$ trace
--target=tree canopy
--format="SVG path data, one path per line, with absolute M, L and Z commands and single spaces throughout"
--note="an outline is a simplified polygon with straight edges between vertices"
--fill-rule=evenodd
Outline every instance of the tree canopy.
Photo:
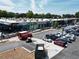
M 63 18 L 74 18 L 75 16 L 76 15 L 70 14 L 63 14 Z
M 79 18 L 79 12 L 76 12 L 75 16 L 78 18 Z
M 22 17 L 23 19 L 23 17 L 30 18 L 72 18 L 76 17 L 79 18 L 79 12 L 76 12 L 75 15 L 71 14 L 65 14 L 61 15 L 63 16 L 54 14 L 48 13 L 45 14 L 41 13 L 43 14 L 34 13 L 31 11 L 30 10 L 26 13 L 18 13 L 8 12 L 4 10 L 0 10 L 0 19 L 1 17 L 10 18 L 14 17 L 18 18 Z

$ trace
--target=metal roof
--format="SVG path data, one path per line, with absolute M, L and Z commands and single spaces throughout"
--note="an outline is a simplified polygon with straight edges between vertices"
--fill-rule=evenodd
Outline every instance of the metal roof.
M 14 20 L 12 19 L 0 19 L 0 23 L 6 24 L 17 23 L 30 22 L 39 22 L 52 21 L 56 21 L 69 20 L 74 20 L 79 18 L 67 18 L 55 19 L 50 19 L 52 18 L 48 19 L 40 19 L 42 18 L 34 19 L 35 18 L 31 19 L 26 19 L 28 18 L 25 19 L 21 18 L 23 19 L 18 19 L 20 18 Z

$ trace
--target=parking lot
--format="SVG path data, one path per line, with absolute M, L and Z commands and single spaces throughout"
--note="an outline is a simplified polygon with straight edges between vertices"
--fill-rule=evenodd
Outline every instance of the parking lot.
M 74 42 L 68 44 L 68 47 L 63 50 L 58 54 L 54 57 L 51 59 L 78 59 L 79 53 L 79 37 L 76 38 L 78 39 Z M 0 48 L 0 52 L 10 49 L 12 49 L 18 47 L 22 47 L 22 46 L 28 49 L 30 49 L 30 51 L 33 51 L 35 47 L 35 45 L 31 44 L 27 44 L 26 46 L 25 42 L 23 42 L 19 41 L 21 42 L 16 42 L 9 44 L 9 43 L 5 45 L 4 43 L 1 47 L 1 43 L 0 45 L 1 49 Z M 53 34 L 59 32 L 61 32 L 61 29 L 57 30 L 59 29 L 52 29 L 44 31 L 41 32 L 33 33 L 33 36 L 34 38 L 43 39 L 46 34 Z M 30 48 L 31 46 L 32 48 Z M 34 47 L 32 47 L 32 46 L 33 46 Z
M 44 31 L 41 32 L 33 33 L 33 37 L 37 38 L 42 39 L 44 38 L 46 34 L 53 34 L 58 32 L 62 32 L 62 30 L 60 28 L 59 30 L 55 29 L 52 29 Z
M 79 59 L 79 37 L 76 38 L 78 39 L 74 42 L 68 45 L 68 47 L 66 48 L 53 58 L 51 59 Z
M 79 59 L 79 37 L 77 35 L 77 40 L 75 42 L 68 44 L 68 47 L 63 50 L 58 54 L 54 57 L 51 59 Z M 61 33 L 61 30 L 57 30 L 53 29 L 55 30 L 41 32 L 37 34 L 34 34 L 34 37 L 39 38 L 43 39 L 41 38 L 43 38 L 45 34 L 51 33 L 55 33 L 60 31 Z

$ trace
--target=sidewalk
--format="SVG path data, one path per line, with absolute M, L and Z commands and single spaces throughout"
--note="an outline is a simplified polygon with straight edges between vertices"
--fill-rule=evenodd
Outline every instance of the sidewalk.
M 0 43 L 9 42 L 16 41 L 20 41 L 17 36 L 15 37 L 14 37 L 7 39 L 0 40 Z
M 3 43 L 9 41 L 7 40 L 0 40 L 0 43 Z

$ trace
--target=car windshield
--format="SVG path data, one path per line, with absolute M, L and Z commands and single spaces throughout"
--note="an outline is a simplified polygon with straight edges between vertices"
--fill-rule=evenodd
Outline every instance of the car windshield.
M 50 36 L 48 35 L 45 37 L 48 39 L 50 39 Z

